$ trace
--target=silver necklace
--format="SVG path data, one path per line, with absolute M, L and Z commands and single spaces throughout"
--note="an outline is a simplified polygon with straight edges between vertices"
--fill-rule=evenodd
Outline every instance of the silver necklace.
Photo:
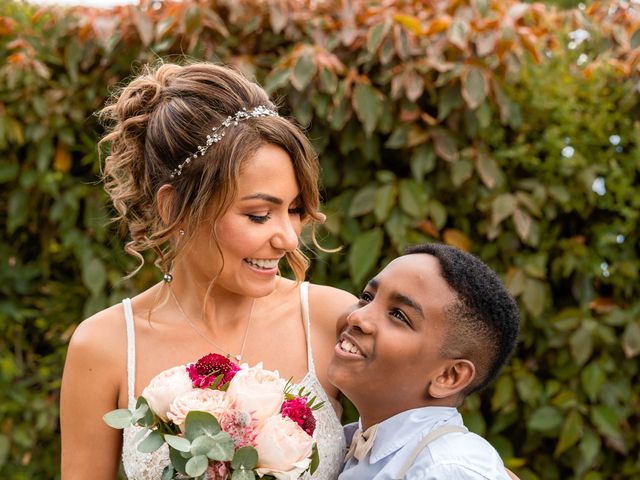
M 194 331 L 197 334 L 204 340 L 226 354 L 227 359 L 233 357 L 236 361 L 240 362 L 244 351 L 249 329 L 252 318 L 252 314 L 255 303 L 255 297 L 253 300 L 250 309 L 244 333 L 240 351 L 237 355 L 233 355 L 202 333 L 193 323 L 182 307 L 170 286 L 169 287 L 169 291 L 176 305 L 188 324 Z

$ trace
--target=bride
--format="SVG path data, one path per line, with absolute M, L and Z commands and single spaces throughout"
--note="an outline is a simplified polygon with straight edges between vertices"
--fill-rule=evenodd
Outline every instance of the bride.
M 129 480 L 158 479 L 169 458 L 165 449 L 147 455 L 136 451 L 134 426 L 122 433 L 105 425 L 101 417 L 110 410 L 131 407 L 149 381 L 160 371 L 195 360 L 212 351 L 252 365 L 259 362 L 306 387 L 327 403 L 317 414 L 316 440 L 322 462 L 312 478 L 335 479 L 342 462 L 344 435 L 336 412 L 338 391 L 327 382 L 326 372 L 335 341 L 335 320 L 356 298 L 340 290 L 302 282 L 308 264 L 298 248 L 302 226 L 324 220 L 319 207 L 317 160 L 304 134 L 289 121 L 279 116 L 263 90 L 230 68 L 204 63 L 181 66 L 169 63 L 148 69 L 120 91 L 103 111 L 112 128 L 102 141 L 111 147 L 104 165 L 105 188 L 130 239 L 124 248 L 144 263 L 142 252 L 152 252 L 165 277 L 162 282 L 81 322 L 70 343 L 63 376 L 61 397 L 62 479 L 117 479 L 120 457 Z M 279 276 L 279 268 L 287 261 L 297 281 Z

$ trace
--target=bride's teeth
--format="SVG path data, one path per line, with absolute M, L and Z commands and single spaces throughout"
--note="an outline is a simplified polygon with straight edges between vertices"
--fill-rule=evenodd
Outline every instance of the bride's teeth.
M 270 269 L 275 268 L 278 264 L 278 260 L 276 259 L 253 259 L 247 258 L 246 261 L 250 264 L 254 266 L 256 266 L 263 269 Z

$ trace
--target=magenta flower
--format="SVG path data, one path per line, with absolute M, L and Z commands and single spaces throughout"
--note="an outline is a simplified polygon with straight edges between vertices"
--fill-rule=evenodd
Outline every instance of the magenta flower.
M 284 401 L 281 408 L 281 413 L 283 417 L 287 417 L 296 422 L 308 435 L 312 436 L 315 429 L 316 423 L 312 410 L 307 404 L 307 400 L 302 397 L 295 397 L 294 399 Z
M 214 382 L 219 375 L 223 375 L 221 382 L 217 386 L 218 388 L 230 381 L 240 369 L 238 365 L 232 362 L 226 357 L 215 353 L 211 353 L 201 358 L 195 363 L 187 365 L 187 371 L 194 387 L 201 388 L 209 388 Z

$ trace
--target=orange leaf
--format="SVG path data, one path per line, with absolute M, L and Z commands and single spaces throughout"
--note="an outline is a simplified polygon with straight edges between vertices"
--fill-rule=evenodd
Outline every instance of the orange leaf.
M 445 229 L 443 236 L 444 241 L 448 244 L 458 248 L 464 251 L 470 251 L 471 241 L 467 235 L 461 231 L 457 229 Z
M 7 60 L 9 63 L 16 64 L 21 64 L 25 62 L 26 58 L 24 54 L 22 53 L 17 53 L 10 55 Z
M 422 112 L 421 115 L 421 119 L 427 124 L 431 126 L 435 126 L 438 124 L 438 120 L 426 112 Z
M 429 220 L 423 220 L 418 224 L 418 228 L 424 233 L 436 239 L 440 239 L 440 235 L 437 229 L 433 223 Z
M 514 44 L 514 41 L 510 39 L 501 39 L 496 42 L 495 50 L 498 58 L 502 59 L 505 55 L 507 53 L 511 51 Z
M 427 27 L 425 31 L 426 35 L 434 35 L 443 31 L 447 30 L 451 22 L 451 17 L 447 15 L 443 15 L 435 18 Z
M 413 16 L 404 14 L 396 14 L 392 17 L 396 22 L 402 25 L 416 35 L 420 35 L 422 31 L 421 23 L 419 19 Z
M 63 173 L 69 173 L 71 166 L 71 157 L 70 153 L 67 148 L 64 144 L 59 142 L 56 148 L 54 156 L 53 164 L 55 169 Z
M 535 38 L 532 34 L 528 33 L 519 33 L 520 39 L 522 44 L 525 48 L 534 58 L 537 64 L 541 62 L 541 56 L 535 44 Z
M 597 313 L 603 314 L 611 311 L 618 307 L 618 306 L 613 299 L 604 297 L 598 297 L 589 303 L 589 308 Z
M 7 35 L 12 34 L 16 23 L 16 21 L 8 17 L 1 17 L 0 20 L 0 35 Z

